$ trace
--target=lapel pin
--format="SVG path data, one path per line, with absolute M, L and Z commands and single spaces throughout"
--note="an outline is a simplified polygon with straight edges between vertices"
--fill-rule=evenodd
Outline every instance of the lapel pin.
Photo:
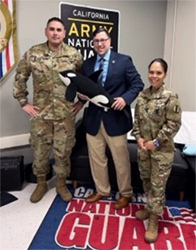
M 112 62 L 114 65 L 115 61 L 115 60 L 113 60 Z

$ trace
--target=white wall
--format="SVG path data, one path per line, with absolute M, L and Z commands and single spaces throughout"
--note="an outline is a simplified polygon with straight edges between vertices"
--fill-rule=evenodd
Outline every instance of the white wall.
M 175 0 L 173 1 L 168 1 L 167 12 L 167 17 L 165 43 L 165 51 L 164 56 L 170 66 L 167 79 L 168 85 L 178 93 L 181 101 L 183 111 L 196 111 L 196 0 Z

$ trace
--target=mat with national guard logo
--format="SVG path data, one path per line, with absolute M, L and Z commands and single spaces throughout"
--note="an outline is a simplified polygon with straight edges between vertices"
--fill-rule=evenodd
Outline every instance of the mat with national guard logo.
M 113 207 L 115 200 L 118 196 L 117 192 L 110 198 L 91 204 L 87 204 L 84 198 L 94 192 L 93 188 L 84 186 L 80 186 L 75 190 L 71 189 L 74 197 L 72 201 L 68 203 L 63 202 L 59 196 L 57 195 L 42 223 L 31 244 L 28 250 L 53 249 L 62 249 L 69 250 L 82 249 L 105 250 L 136 250 L 192 250 L 196 248 L 196 216 L 192 209 L 190 209 L 187 201 L 182 202 L 175 200 L 167 200 L 163 215 L 159 217 L 159 235 L 158 239 L 155 243 L 149 244 L 144 241 L 144 237 L 145 229 L 147 225 L 147 221 L 140 221 L 135 218 L 135 214 L 137 210 L 144 207 L 145 199 L 145 195 L 138 193 L 134 195 L 128 207 L 117 211 Z

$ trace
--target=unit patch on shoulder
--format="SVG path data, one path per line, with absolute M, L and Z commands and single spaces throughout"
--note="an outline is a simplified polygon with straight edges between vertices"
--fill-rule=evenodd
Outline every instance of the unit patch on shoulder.
M 179 105 L 175 105 L 173 108 L 173 110 L 175 113 L 179 113 L 180 112 L 180 108 Z

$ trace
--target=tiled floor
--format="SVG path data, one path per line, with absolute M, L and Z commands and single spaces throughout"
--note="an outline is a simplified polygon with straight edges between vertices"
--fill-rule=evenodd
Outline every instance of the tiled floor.
M 42 221 L 48 210 L 56 195 L 55 185 L 56 181 L 56 177 L 53 177 L 48 183 L 49 189 L 41 201 L 35 204 L 31 203 L 29 199 L 31 194 L 35 188 L 36 184 L 32 183 L 24 183 L 23 189 L 20 191 L 8 192 L 13 195 L 19 199 L 0 208 L 0 250 L 27 250 Z

